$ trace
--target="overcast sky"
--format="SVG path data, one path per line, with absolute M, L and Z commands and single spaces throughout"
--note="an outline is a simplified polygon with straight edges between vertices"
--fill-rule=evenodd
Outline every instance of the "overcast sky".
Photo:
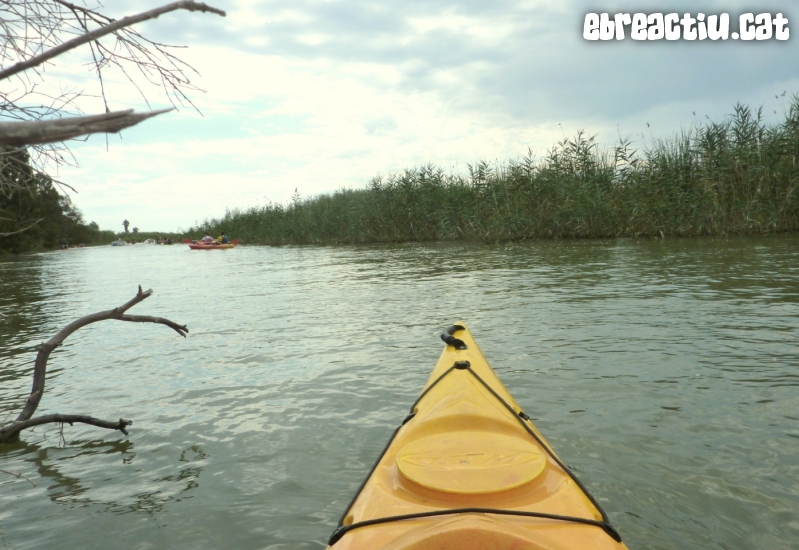
M 583 128 L 607 145 L 626 135 L 643 146 L 706 118 L 720 120 L 739 101 L 761 107 L 772 117 L 781 114 L 799 88 L 799 52 L 795 35 L 788 41 L 664 42 L 588 42 L 582 37 L 586 12 L 730 13 L 733 31 L 742 11 L 784 13 L 793 36 L 799 31 L 799 11 L 794 0 L 632 2 L 563 0 L 364 1 L 268 0 L 208 0 L 210 4 L 227 11 L 227 17 L 177 11 L 140 26 L 139 31 L 159 41 L 188 46 L 178 54 L 199 71 L 193 82 L 206 92 L 190 94 L 203 116 L 186 107 L 110 137 L 93 137 L 72 147 L 81 166 L 61 170 L 59 177 L 80 191 L 73 198 L 86 217 L 106 229 L 120 230 L 123 218 L 143 230 L 173 231 L 232 209 L 288 200 L 296 188 L 304 196 L 366 186 L 371 177 L 429 163 L 457 172 L 466 172 L 469 162 L 502 160 L 523 155 L 529 148 L 540 157 L 558 141 Z M 48 69 L 47 76 L 95 92 L 92 75 L 78 65 L 79 54 Z M 117 75 L 107 75 L 111 108 L 146 108 L 137 91 Z M 108 0 L 105 11 L 119 17 L 153 7 L 164 2 Z M 170 105 L 167 99 L 155 89 L 144 89 L 153 109 Z M 102 111 L 102 106 L 86 103 L 84 111 Z

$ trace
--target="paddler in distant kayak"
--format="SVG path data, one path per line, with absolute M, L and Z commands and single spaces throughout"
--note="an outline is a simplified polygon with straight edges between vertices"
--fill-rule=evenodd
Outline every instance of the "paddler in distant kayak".
M 202 243 L 207 244 L 217 244 L 216 240 L 211 236 L 209 232 L 206 231 L 204 236 L 201 240 Z
M 226 236 L 224 231 L 221 231 L 221 232 L 220 236 L 215 241 L 219 244 L 228 244 L 229 241 L 227 236 Z

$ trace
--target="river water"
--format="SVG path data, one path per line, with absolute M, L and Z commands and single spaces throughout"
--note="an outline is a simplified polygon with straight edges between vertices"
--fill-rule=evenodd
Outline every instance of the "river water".
M 75 332 L 50 358 L 46 393 L 37 413 L 84 413 L 107 419 L 133 418 L 130 436 L 86 426 L 45 426 L 23 433 L 20 443 L 0 445 L 0 468 L 25 474 L 35 485 L 0 473 L 0 549 L 64 548 L 143 549 L 322 549 L 344 508 L 424 384 L 442 349 L 439 331 L 456 320 L 466 321 L 499 376 L 556 450 L 603 505 L 630 549 L 799 549 L 799 237 L 536 242 L 505 245 L 424 244 L 345 247 L 243 247 L 225 251 L 189 251 L 185 245 L 106 247 L 0 259 L 0 421 L 15 417 L 29 391 L 36 346 L 78 316 L 120 305 L 132 297 L 139 284 L 156 292 L 130 313 L 162 316 L 190 326 L 187 340 L 164 326 L 106 321 Z

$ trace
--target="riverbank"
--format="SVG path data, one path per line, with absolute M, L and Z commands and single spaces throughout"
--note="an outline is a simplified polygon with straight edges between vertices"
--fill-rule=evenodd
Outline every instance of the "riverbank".
M 34 254 L 64 250 L 59 243 L 55 244 L 51 242 L 45 244 L 40 240 L 26 240 L 20 245 L 8 237 L 5 246 L 0 246 L 0 258 L 15 257 L 25 254 Z M 85 240 L 69 241 L 67 250 L 86 248 L 100 247 L 110 245 L 117 237 L 111 230 L 95 230 L 92 226 L 83 226 L 78 226 L 75 232 L 80 237 L 89 237 Z
M 498 242 L 542 238 L 588 238 L 738 234 L 759 235 L 799 230 L 799 96 L 795 97 L 782 122 L 764 125 L 759 112 L 738 104 L 727 120 L 698 125 L 640 151 L 627 139 L 610 148 L 601 150 L 595 139 L 582 133 L 556 144 L 542 160 L 528 156 L 497 165 L 481 162 L 469 167 L 469 175 L 449 174 L 431 164 L 386 177 L 377 176 L 363 189 L 342 189 L 330 195 L 303 198 L 297 194 L 288 205 L 274 204 L 229 212 L 187 231 L 186 236 L 224 230 L 245 242 L 274 245 L 466 240 Z

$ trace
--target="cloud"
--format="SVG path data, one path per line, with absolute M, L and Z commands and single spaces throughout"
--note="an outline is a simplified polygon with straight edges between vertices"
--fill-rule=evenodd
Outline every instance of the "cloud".
M 684 1 L 641 3 L 527 0 L 405 1 L 401 2 L 286 0 L 205 0 L 228 11 L 228 18 L 192 13 L 171 13 L 139 27 L 142 33 L 159 41 L 190 46 L 175 52 L 200 72 L 193 80 L 207 92 L 190 94 L 203 116 L 188 109 L 152 120 L 111 140 L 108 153 L 100 137 L 75 147 L 82 168 L 65 170 L 63 176 L 82 191 L 76 200 L 90 218 L 114 226 L 122 204 L 131 209 L 140 227 L 175 228 L 232 207 L 288 199 L 296 186 L 306 195 L 365 185 L 371 176 L 430 162 L 463 172 L 467 163 L 511 157 L 532 149 L 540 154 L 557 141 L 583 127 L 608 142 L 628 133 L 644 143 L 695 122 L 692 112 L 719 118 L 738 100 L 767 105 L 766 113 L 784 108 L 785 100 L 772 98 L 776 93 L 799 91 L 799 60 L 792 41 L 761 43 L 588 43 L 582 39 L 582 22 L 586 11 L 719 12 L 752 8 L 744 2 Z M 136 89 L 110 70 L 105 79 L 113 107 L 147 108 Z M 53 67 L 52 74 L 77 86 L 93 86 L 78 55 Z M 788 1 L 757 4 L 757 11 L 782 12 L 799 23 L 799 11 Z M 161 4 L 148 0 L 109 6 L 124 15 Z M 154 108 L 168 104 L 156 90 L 144 88 Z M 88 98 L 85 111 L 97 111 L 103 105 Z
M 399 69 L 398 88 L 407 91 L 439 90 L 467 109 L 492 104 L 513 116 L 536 122 L 552 116 L 599 114 L 610 120 L 631 111 L 643 111 L 677 94 L 681 98 L 742 96 L 799 69 L 799 61 L 790 43 L 746 44 L 636 43 L 630 40 L 607 44 L 587 43 L 581 39 L 583 16 L 588 10 L 623 11 L 714 13 L 733 10 L 733 17 L 747 6 L 744 2 L 680 1 L 649 3 L 644 10 L 639 3 L 566 1 L 548 2 L 411 1 L 391 3 L 352 0 L 335 2 L 300 0 L 289 3 L 268 1 L 222 2 L 230 14 L 223 31 L 211 34 L 206 39 L 236 50 L 295 59 L 385 65 Z M 197 18 L 185 25 L 163 19 L 164 26 L 156 30 L 184 43 L 193 37 Z M 799 11 L 789 2 L 758 3 L 757 11 L 781 11 L 799 20 Z

